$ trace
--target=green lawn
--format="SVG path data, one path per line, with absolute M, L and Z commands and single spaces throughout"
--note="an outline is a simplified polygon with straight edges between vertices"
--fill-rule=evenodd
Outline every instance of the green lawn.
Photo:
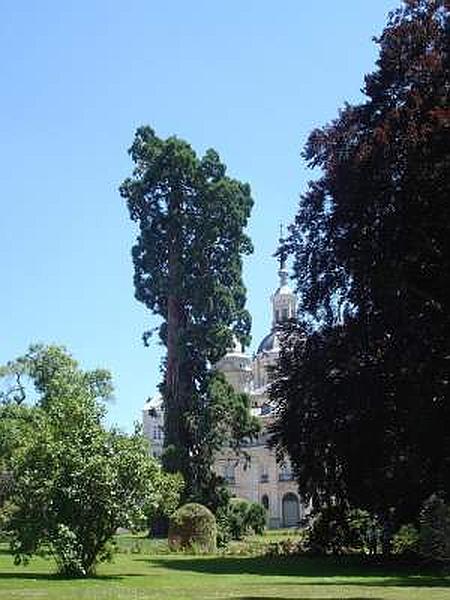
M 312 599 L 321 600 L 361 600 L 368 597 L 374 600 L 450 600 L 450 577 L 421 573 L 414 569 L 388 569 L 368 565 L 355 558 L 329 559 L 292 558 L 272 560 L 261 557 L 248 557 L 222 556 L 208 557 L 164 554 L 165 542 L 153 542 L 141 539 L 139 547 L 131 537 L 120 539 L 120 547 L 128 552 L 117 555 L 114 563 L 101 566 L 97 577 L 89 580 L 64 580 L 52 574 L 53 563 L 42 559 L 34 559 L 28 567 L 14 566 L 6 549 L 0 551 L 0 600 L 145 600 L 224 599 L 247 600 L 269 599 L 276 600 Z

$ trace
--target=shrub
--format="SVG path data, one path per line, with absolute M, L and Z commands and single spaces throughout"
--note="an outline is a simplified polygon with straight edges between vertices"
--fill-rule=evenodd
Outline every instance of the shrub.
M 249 501 L 241 498 L 232 498 L 230 501 L 227 514 L 228 514 L 228 519 L 229 527 L 232 539 L 239 540 L 243 538 L 248 533 L 247 514 L 249 506 Z
M 259 503 L 240 498 L 232 498 L 226 510 L 224 517 L 228 522 L 228 529 L 233 540 L 241 540 L 246 534 L 253 533 L 260 534 L 264 531 L 266 524 L 266 510 Z
M 250 502 L 247 513 L 247 521 L 248 527 L 252 529 L 255 534 L 261 535 L 264 531 L 266 526 L 267 514 L 266 509 L 262 505 L 257 502 Z
M 217 529 L 215 517 L 211 511 L 203 505 L 194 503 L 190 503 L 181 507 L 171 516 L 170 521 L 168 539 L 170 550 L 185 550 L 199 552 L 214 552 L 216 548 L 216 541 Z
M 419 547 L 419 533 L 416 527 L 411 524 L 407 524 L 400 527 L 400 528 L 393 538 L 393 544 L 392 548 L 394 554 L 408 557 L 417 555 Z
M 292 556 L 297 556 L 304 553 L 305 551 L 304 541 L 303 538 L 295 540 L 296 539 L 287 538 L 287 539 L 274 542 L 270 543 L 267 548 L 266 552 L 266 556 L 272 558 Z
M 443 563 L 450 563 L 450 506 L 445 503 L 443 498 L 438 494 L 433 494 L 424 504 L 420 517 L 419 544 L 419 553 L 426 559 Z
M 365 511 L 358 509 L 349 509 L 344 506 L 329 506 L 317 513 L 306 533 L 305 542 L 305 548 L 307 547 L 310 552 L 318 554 L 325 554 L 329 553 L 338 554 L 351 550 L 363 549 L 370 520 L 369 514 Z
M 228 545 L 232 538 L 232 536 L 228 511 L 228 506 L 218 508 L 216 513 L 217 533 L 217 548 L 224 548 Z
M 221 548 L 225 548 L 232 539 L 228 513 L 231 496 L 229 489 L 223 485 L 223 479 L 216 477 L 211 482 L 211 487 L 209 491 L 204 490 L 202 496 L 208 498 L 208 503 L 204 503 L 214 514 L 216 519 L 217 533 L 217 547 Z
M 372 531 L 377 525 L 376 521 L 371 518 L 370 514 L 366 511 L 358 508 L 347 510 L 346 514 L 346 518 L 348 525 L 348 532 L 349 536 L 347 542 L 349 547 L 359 550 L 363 549 L 367 540 L 369 539 Z

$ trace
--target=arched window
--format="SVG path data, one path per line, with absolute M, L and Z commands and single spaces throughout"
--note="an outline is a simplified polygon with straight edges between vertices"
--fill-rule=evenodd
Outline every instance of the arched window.
M 261 501 L 262 504 L 264 508 L 268 511 L 269 509 L 269 498 L 266 494 L 262 496 Z

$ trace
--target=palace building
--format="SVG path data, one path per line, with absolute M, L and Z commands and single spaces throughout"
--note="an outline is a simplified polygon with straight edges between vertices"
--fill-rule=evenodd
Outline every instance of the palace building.
M 260 419 L 262 426 L 259 438 L 245 446 L 245 456 L 237 456 L 232 449 L 224 449 L 216 458 L 216 470 L 225 480 L 234 496 L 260 502 L 268 511 L 268 526 L 272 528 L 298 526 L 305 516 L 305 508 L 300 499 L 297 486 L 288 460 L 281 464 L 277 463 L 275 452 L 267 447 L 268 428 L 272 419 L 273 409 L 268 394 L 269 372 L 270 367 L 275 364 L 279 351 L 279 325 L 285 320 L 294 318 L 296 313 L 296 297 L 288 283 L 288 273 L 282 258 L 279 273 L 279 287 L 271 297 L 272 313 L 272 324 L 270 332 L 262 340 L 253 356 L 248 355 L 238 343 L 214 367 L 223 373 L 230 384 L 238 391 L 247 393 L 250 398 L 252 412 Z M 143 408 L 143 420 L 144 432 L 150 440 L 152 452 L 156 457 L 161 455 L 163 444 L 163 413 L 161 396 L 149 400 Z

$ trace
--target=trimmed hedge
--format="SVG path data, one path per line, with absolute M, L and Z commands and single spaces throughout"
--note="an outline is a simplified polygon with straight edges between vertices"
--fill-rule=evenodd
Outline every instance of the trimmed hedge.
M 216 543 L 217 529 L 215 517 L 211 511 L 206 507 L 200 504 L 194 503 L 190 503 L 181 507 L 171 516 L 170 520 L 168 538 L 169 548 L 176 551 L 183 550 L 208 553 L 216 551 Z

